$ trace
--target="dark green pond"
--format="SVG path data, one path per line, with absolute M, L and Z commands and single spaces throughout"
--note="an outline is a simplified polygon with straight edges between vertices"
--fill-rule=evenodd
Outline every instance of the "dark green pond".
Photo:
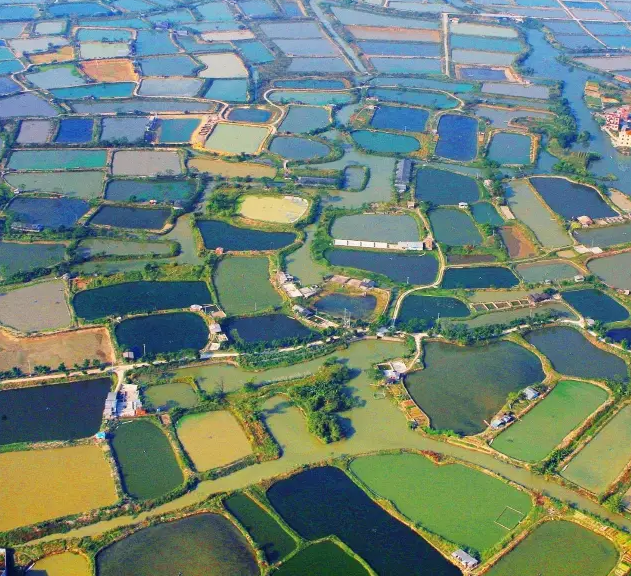
M 337 294 L 333 293 L 325 296 L 312 303 L 318 312 L 323 312 L 335 317 L 342 317 L 346 313 L 350 314 L 353 319 L 365 319 L 370 317 L 374 311 L 377 304 L 377 300 L 375 296 L 368 294 L 364 296 L 353 296 L 345 294 Z
M 582 290 L 574 290 L 561 293 L 563 298 L 583 316 L 598 321 L 605 323 L 621 321 L 629 318 L 629 313 L 627 309 L 615 300 L 603 292 L 593 289 L 586 289 Z
M 295 234 L 287 232 L 269 232 L 232 226 L 224 222 L 215 220 L 202 220 L 197 223 L 206 248 L 213 249 L 220 247 L 228 251 L 273 250 L 277 250 L 293 243 L 296 238 Z
M 418 285 L 431 284 L 434 280 L 438 272 L 438 262 L 433 255 L 410 255 L 398 253 L 376 252 L 357 250 L 332 249 L 326 252 L 325 256 L 332 265 L 368 271 L 384 275 L 396 282 L 407 283 Z
M 111 387 L 111 381 L 108 377 L 98 379 L 59 384 L 14 389 L 0 392 L 0 445 L 22 442 L 32 442 L 62 440 L 70 440 L 87 437 L 96 433 L 100 428 L 106 397 Z
M 101 551 L 96 558 L 97 572 L 99 576 L 153 576 L 167 572 L 175 575 L 200 576 L 258 576 L 260 572 L 252 549 L 246 539 L 230 521 L 217 514 L 199 514 L 184 519 L 157 525 L 141 530 Z
M 135 498 L 144 499 L 158 498 L 172 490 L 182 483 L 184 479 L 166 435 L 152 422 L 142 419 L 123 421 L 115 430 L 111 440 L 111 445 L 121 473 L 123 486 L 126 492 Z
M 353 131 L 351 135 L 353 139 L 358 145 L 367 150 L 373 152 L 380 152 L 402 154 L 406 154 L 418 150 L 420 146 L 418 140 L 410 136 L 385 132 L 366 130 Z
M 430 211 L 428 215 L 437 241 L 450 245 L 459 246 L 469 245 L 474 246 L 479 245 L 482 241 L 482 237 L 469 214 L 459 209 L 443 208 L 438 208 Z
M 628 380 L 628 372 L 626 364 L 622 359 L 591 344 L 579 331 L 569 327 L 549 327 L 530 332 L 525 337 L 527 341 L 533 345 L 550 360 L 555 370 L 565 375 L 597 379 L 621 379 Z
M 278 521 L 250 498 L 243 494 L 235 494 L 227 499 L 224 504 L 229 512 L 233 514 L 241 524 L 248 532 L 259 548 L 263 550 L 268 563 L 272 564 L 277 562 L 286 556 L 295 549 L 296 544 L 292 537 L 282 528 Z
M 182 350 L 201 350 L 206 344 L 208 340 L 208 327 L 202 318 L 196 314 L 183 312 L 181 313 L 158 314 L 127 319 L 118 324 L 115 329 L 115 335 L 120 348 L 133 350 L 137 358 L 145 354 L 152 355 L 175 352 Z
M 480 193 L 476 182 L 473 178 L 461 174 L 428 167 L 423 167 L 418 171 L 416 179 L 415 197 L 421 201 L 430 202 L 436 205 L 456 205 L 460 202 L 472 203 L 478 201 Z
M 171 213 L 170 209 L 151 209 L 137 208 L 122 206 L 104 206 L 97 211 L 90 221 L 90 224 L 126 228 L 156 230 L 161 230 L 164 226 Z
M 615 342 L 621 343 L 624 339 L 629 343 L 631 343 L 631 327 L 624 327 L 626 328 L 621 328 L 609 330 L 605 335 L 610 338 Z
M 306 539 L 318 539 L 334 534 L 356 553 L 365 559 L 378 574 L 392 576 L 453 576 L 461 574 L 460 570 L 450 563 L 422 538 L 405 525 L 397 520 L 376 504 L 353 482 L 339 468 L 325 467 L 311 469 L 275 483 L 267 492 L 270 502 L 293 529 Z
M 93 320 L 109 316 L 123 316 L 131 313 L 148 312 L 160 310 L 187 308 L 193 304 L 208 304 L 213 301 L 205 281 L 184 281 L 162 282 L 139 281 L 117 284 L 79 292 L 73 297 L 72 304 L 78 317 Z
M 225 332 L 233 336 L 232 332 L 236 331 L 239 337 L 246 342 L 270 342 L 276 340 L 283 340 L 297 338 L 301 340 L 315 334 L 305 326 L 296 320 L 281 314 L 271 314 L 263 316 L 234 318 L 225 323 Z
M 179 200 L 185 200 L 193 196 L 195 192 L 195 183 L 190 180 L 145 180 L 141 181 L 131 180 L 112 180 L 107 185 L 105 192 L 105 197 L 107 200 L 125 202 L 129 201 L 144 202 L 155 200 L 162 203 L 173 202 Z
M 64 227 L 72 227 L 83 215 L 87 213 L 90 207 L 88 203 L 82 199 L 61 197 L 62 198 L 17 197 L 8 206 L 7 211 L 14 214 L 16 221 L 27 224 L 40 225 L 47 228 L 58 229 Z
M 519 280 L 510 269 L 502 267 L 493 266 L 493 267 L 450 268 L 445 271 L 442 283 L 442 287 L 448 289 L 464 288 L 468 289 L 485 288 L 509 288 L 519 285 Z
M 401 305 L 397 321 L 398 324 L 408 330 L 417 331 L 433 326 L 437 318 L 459 318 L 471 315 L 469 309 L 465 303 L 455 298 L 447 297 L 424 296 L 412 293 L 404 299 Z
M 453 430 L 461 435 L 472 435 L 483 431 L 492 418 L 504 405 L 509 394 L 542 381 L 545 376 L 539 360 L 535 354 L 514 343 L 501 341 L 486 345 L 466 347 L 439 342 L 428 342 L 424 347 L 424 369 L 406 375 L 406 385 L 414 400 L 429 417 L 432 428 Z
M 368 573 L 358 560 L 352 557 L 332 541 L 325 540 L 308 546 L 282 565 L 275 574 L 279 576 L 303 576 L 307 575 L 320 576 L 367 576 Z
M 474 219 L 480 224 L 490 224 L 493 226 L 500 226 L 504 221 L 493 205 L 487 202 L 479 202 L 472 205 L 471 209 Z

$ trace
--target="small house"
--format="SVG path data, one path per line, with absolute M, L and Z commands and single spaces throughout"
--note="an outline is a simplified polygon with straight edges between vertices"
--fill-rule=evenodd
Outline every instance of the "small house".
M 376 331 L 376 337 L 378 338 L 382 338 L 386 336 L 389 332 L 390 331 L 389 327 L 385 326 L 380 328 Z
M 452 557 L 460 563 L 464 567 L 470 569 L 475 568 L 479 564 L 478 560 L 463 550 L 459 549 L 452 553 Z
M 577 283 L 581 283 L 585 281 L 585 277 L 582 275 L 575 275 L 574 278 L 574 282 Z
M 107 395 L 105 404 L 104 415 L 107 418 L 114 418 L 117 416 L 118 402 L 118 397 L 116 392 L 111 392 Z
M 399 382 L 401 378 L 401 374 L 395 370 L 393 369 L 387 369 L 382 371 L 387 383 L 392 384 L 397 383 Z
M 593 219 L 586 215 L 582 215 L 584 216 L 579 216 L 578 215 L 577 220 L 581 225 L 583 227 L 588 227 L 594 224 Z
M 532 387 L 528 387 L 524 389 L 523 393 L 525 397 L 528 401 L 530 401 L 534 400 L 540 396 L 539 392 L 533 388 Z
M 424 242 L 426 251 L 427 250 L 433 250 L 434 246 L 434 242 L 433 238 L 429 237 L 427 237 Z
M 222 329 L 220 324 L 216 323 L 214 323 L 209 326 L 209 330 L 210 334 L 216 335 L 222 333 Z
M 510 414 L 505 414 L 499 418 L 495 419 L 491 421 L 491 428 L 496 430 L 505 426 L 514 420 L 514 416 Z
M 189 309 L 194 312 L 200 312 L 203 310 L 203 306 L 202 306 L 198 304 L 192 304 Z
M 548 294 L 544 293 L 532 293 L 534 294 L 529 294 L 527 298 L 530 304 L 531 305 L 535 305 L 550 300 L 551 298 Z
M 469 208 L 469 204 L 466 202 L 459 202 L 458 207 L 465 210 Z
M 124 351 L 122 355 L 124 359 L 133 361 L 135 359 L 135 355 L 133 351 Z
M 297 314 L 305 318 L 308 318 L 314 315 L 313 311 L 309 309 L 302 306 L 296 304 L 296 305 L 292 306 L 292 310 Z
M 360 282 L 360 287 L 364 289 L 371 289 L 375 287 L 377 283 L 373 280 L 366 278 L 365 278 Z

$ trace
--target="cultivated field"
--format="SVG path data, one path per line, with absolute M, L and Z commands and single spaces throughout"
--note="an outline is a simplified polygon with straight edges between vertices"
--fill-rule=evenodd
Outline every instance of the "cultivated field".
M 135 71 L 131 60 L 127 59 L 108 59 L 98 60 L 83 61 L 81 67 L 84 73 L 93 79 L 98 82 L 122 82 L 129 81 L 136 82 L 139 78 Z
M 61 62 L 70 61 L 75 59 L 73 46 L 64 46 L 55 50 L 39 54 L 33 54 L 29 55 L 29 58 L 32 63 L 37 65 L 48 64 L 55 62 Z

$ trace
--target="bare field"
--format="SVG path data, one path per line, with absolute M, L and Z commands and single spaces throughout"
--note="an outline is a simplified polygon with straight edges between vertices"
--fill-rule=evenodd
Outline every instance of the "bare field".
M 72 46 L 64 46 L 56 50 L 49 52 L 34 54 L 29 55 L 29 59 L 32 63 L 37 65 L 53 63 L 54 62 L 64 62 L 74 60 L 74 50 Z
M 81 69 L 90 77 L 99 82 L 119 82 L 130 81 L 134 82 L 138 81 L 138 76 L 135 72 L 131 60 L 127 59 L 99 59 L 81 62 Z
M 114 359 L 114 352 L 108 330 L 102 327 L 55 333 L 43 336 L 31 337 L 17 337 L 0 329 L 0 371 L 6 371 L 16 366 L 25 372 L 30 372 L 35 365 L 45 365 L 55 368 L 62 362 L 68 367 L 72 367 L 75 363 L 82 364 L 85 359 L 93 359 L 97 358 L 103 362 L 112 363 Z
M 256 178 L 268 177 L 273 178 L 276 174 L 276 168 L 264 164 L 243 162 L 229 162 L 222 160 L 209 157 L 198 156 L 188 160 L 188 167 L 197 169 L 198 171 L 226 177 L 249 176 Z

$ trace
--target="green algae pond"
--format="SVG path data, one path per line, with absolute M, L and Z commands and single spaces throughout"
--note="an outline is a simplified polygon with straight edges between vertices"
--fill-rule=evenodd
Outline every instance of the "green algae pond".
M 614 544 L 606 538 L 576 524 L 568 521 L 548 521 L 537 528 L 487 572 L 488 576 L 572 576 L 607 576 L 617 563 L 618 553 Z
M 234 494 L 224 501 L 225 508 L 234 516 L 250 535 L 259 548 L 263 550 L 267 562 L 271 564 L 278 562 L 292 552 L 296 547 L 296 543 L 276 519 L 261 506 L 245 494 Z
M 191 408 L 196 405 L 198 401 L 198 397 L 194 389 L 190 384 L 183 382 L 168 383 L 150 386 L 143 390 L 143 404 L 149 409 L 159 409 L 157 408 L 169 409 L 177 407 L 186 408 Z
M 498 266 L 477 266 L 479 267 L 461 268 L 447 268 L 443 276 L 442 287 L 446 289 L 455 289 L 460 288 L 469 289 L 492 288 L 511 288 L 519 284 L 519 280 L 509 268 Z
M 525 334 L 525 339 L 549 359 L 556 371 L 567 376 L 571 376 L 604 380 L 609 379 L 617 379 L 628 380 L 628 369 L 624 360 L 614 354 L 601 349 L 592 344 L 580 331 L 567 326 L 545 327 Z
M 68 170 L 102 168 L 106 165 L 107 155 L 107 150 L 86 150 L 57 149 L 53 150 L 19 150 L 12 153 L 9 162 L 8 167 L 13 170 Z
M 234 315 L 266 310 L 265 309 L 282 305 L 282 298 L 270 283 L 269 260 L 265 255 L 256 257 L 233 257 L 221 259 L 213 274 L 213 281 L 217 292 L 220 305 L 227 314 Z
M 482 237 L 469 214 L 461 210 L 445 208 L 437 208 L 429 212 L 428 216 L 437 241 L 448 245 L 461 246 L 469 245 L 476 246 L 482 243 Z
M 101 424 L 105 399 L 110 390 L 112 382 L 108 377 L 98 379 L 13 389 L 0 392 L 0 445 L 22 442 L 30 442 L 71 440 L 88 437 L 98 432 Z
M 0 241 L 0 274 L 5 278 L 9 277 L 19 272 L 26 272 L 38 268 L 47 268 L 59 263 L 64 260 L 66 245 L 59 243 L 19 243 Z
M 359 130 L 351 133 L 353 140 L 362 148 L 371 152 L 380 153 L 407 154 L 415 151 L 419 149 L 420 145 L 417 139 L 411 136 L 371 130 Z
M 516 266 L 516 270 L 525 282 L 533 284 L 543 283 L 547 281 L 553 282 L 570 279 L 579 274 L 582 274 L 580 270 L 570 263 L 559 261 L 542 261 L 544 262 L 529 264 L 520 264 Z
M 132 350 L 137 358 L 147 355 L 153 356 L 157 354 L 178 352 L 184 350 L 191 350 L 198 351 L 205 347 L 209 337 L 208 328 L 203 318 L 193 313 L 182 312 L 178 313 L 158 314 L 129 318 L 116 325 L 114 332 L 120 348 Z
M 511 457 L 530 462 L 536 462 L 544 458 L 573 430 L 578 426 L 603 403 L 607 400 L 608 394 L 604 389 L 592 384 L 578 381 L 562 380 L 556 384 L 552 391 L 530 411 L 493 440 L 493 448 Z M 533 438 L 537 438 L 537 442 L 533 442 Z
M 518 345 L 504 340 L 485 345 L 462 346 L 440 342 L 429 342 L 424 345 L 424 369 L 408 373 L 406 377 L 406 385 L 412 398 L 429 417 L 432 428 L 452 430 L 461 435 L 476 434 L 486 429 L 487 424 L 505 403 L 509 394 L 542 381 L 545 377 L 538 356 Z
M 139 208 L 124 206 L 119 206 L 105 205 L 100 208 L 90 220 L 90 225 L 97 225 L 132 229 L 151 230 L 161 230 L 165 225 L 171 213 L 171 209 Z
M 158 426 L 148 420 L 139 420 L 125 421 L 119 424 L 112 435 L 111 444 L 121 475 L 122 483 L 125 491 L 130 495 L 139 499 L 151 499 L 160 497 L 172 490 L 182 483 L 184 479 L 168 439 Z
M 375 504 L 341 469 L 326 466 L 305 471 L 275 483 L 267 491 L 268 499 L 284 520 L 303 537 L 312 540 L 335 535 L 368 563 L 377 573 L 395 576 L 455 576 L 462 573 L 416 533 Z
M 172 281 L 162 282 L 138 281 L 111 285 L 83 291 L 76 293 L 72 301 L 77 316 L 90 320 L 112 316 L 123 316 L 131 313 L 148 312 L 173 309 L 187 308 L 194 304 L 202 305 L 211 303 L 212 299 L 207 284 L 202 281 Z
M 531 510 L 532 504 L 529 494 L 511 486 L 500 479 L 460 464 L 436 464 L 423 455 L 407 453 L 403 454 L 383 454 L 358 458 L 352 461 L 350 469 L 377 497 L 391 501 L 400 512 L 414 523 L 458 545 L 474 549 L 481 553 L 494 546 L 509 534 Z M 502 516 L 501 525 L 495 521 Z
M 405 298 L 401 305 L 397 319 L 398 323 L 412 329 L 412 331 L 417 331 L 433 325 L 435 320 L 441 317 L 446 318 L 462 318 L 470 315 L 470 311 L 467 305 L 457 298 L 447 297 L 428 296 L 412 293 Z
M 368 576 L 368 572 L 359 561 L 351 556 L 335 543 L 329 540 L 325 540 L 310 545 L 306 548 L 301 550 L 281 565 L 276 573 L 279 576 L 303 576 L 307 574 L 321 576 Z
M 563 299 L 566 301 L 584 317 L 605 323 L 622 321 L 629 318 L 629 311 L 622 305 L 604 292 L 594 289 L 583 289 L 566 291 L 562 293 Z
M 141 530 L 115 543 L 101 551 L 96 558 L 98 576 L 154 576 L 164 571 L 166 565 L 175 574 L 195 574 L 209 576 L 224 576 L 229 574 L 243 576 L 256 576 L 260 573 L 253 550 L 244 536 L 231 522 L 221 515 L 208 513 L 195 515 L 179 520 L 156 525 Z

